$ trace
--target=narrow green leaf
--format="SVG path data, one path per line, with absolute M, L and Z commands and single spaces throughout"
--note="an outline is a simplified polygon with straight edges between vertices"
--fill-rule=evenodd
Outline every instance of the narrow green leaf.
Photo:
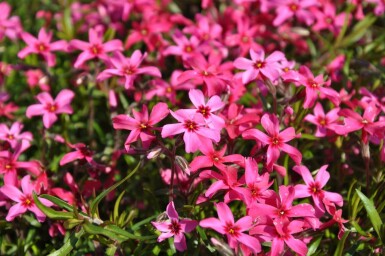
M 362 38 L 367 32 L 369 27 L 375 22 L 377 18 L 375 16 L 371 15 L 367 15 L 364 19 L 357 23 L 352 30 L 349 35 L 348 35 L 343 39 L 341 41 L 339 45 L 337 46 L 342 47 L 346 47 L 356 42 Z
M 311 256 L 312 255 L 316 252 L 323 237 L 321 236 L 319 237 L 312 242 L 308 249 L 308 251 L 307 256 Z
M 119 214 L 119 206 L 122 198 L 125 193 L 125 191 L 122 191 L 122 192 L 116 200 L 114 207 L 113 216 L 113 221 L 116 222 L 118 218 Z
M 344 249 L 346 240 L 350 233 L 350 231 L 346 231 L 343 236 L 341 240 L 340 240 L 334 253 L 334 256 L 342 256 L 343 254 Z
M 92 216 L 93 217 L 97 210 L 98 205 L 102 199 L 119 186 L 126 181 L 135 174 L 139 167 L 141 163 L 139 162 L 133 171 L 132 171 L 123 179 L 112 186 L 105 190 L 101 193 L 94 199 L 90 205 L 90 208 Z
M 109 256 L 114 256 L 117 249 L 118 248 L 114 245 L 110 245 L 106 250 L 106 255 Z
M 379 238 L 380 238 L 382 241 L 380 229 L 381 231 L 381 226 L 383 223 L 373 203 L 373 201 L 366 197 L 362 192 L 357 189 L 355 190 L 363 203 L 366 210 L 368 214 L 372 224 Z
M 73 249 L 75 246 L 77 242 L 84 233 L 85 232 L 81 229 L 78 233 L 72 232 L 69 238 L 60 249 L 56 251 L 49 254 L 48 256 L 65 256 L 69 254 Z
M 156 235 L 146 236 L 140 236 L 134 235 L 122 229 L 115 225 L 108 225 L 103 228 L 109 231 L 114 232 L 114 233 L 125 237 L 129 239 L 140 240 L 146 241 L 151 240 L 157 238 L 157 236 Z
M 143 220 L 139 222 L 138 222 L 131 227 L 131 230 L 135 231 L 139 229 L 142 225 L 149 223 L 149 222 L 154 219 L 159 215 L 157 214 L 155 215 L 154 215 Z
M 100 226 L 97 226 L 92 224 L 88 222 L 85 222 L 82 226 L 85 232 L 91 235 L 102 235 L 108 238 L 113 241 L 117 241 L 117 242 L 121 243 L 129 239 L 128 237 L 123 237 L 119 236 L 115 233 L 108 230 Z
M 56 211 L 51 208 L 48 207 L 41 203 L 36 194 L 37 193 L 33 193 L 33 198 L 36 205 L 48 218 L 56 220 L 64 220 L 73 219 L 74 217 L 73 213 L 69 212 L 62 212 Z

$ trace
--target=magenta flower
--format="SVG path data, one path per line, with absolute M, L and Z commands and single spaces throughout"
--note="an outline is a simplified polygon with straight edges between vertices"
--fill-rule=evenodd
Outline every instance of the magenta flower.
M 257 129 L 250 129 L 242 133 L 243 138 L 248 139 L 254 139 L 259 141 L 263 144 L 268 146 L 267 153 L 267 158 L 266 162 L 267 168 L 271 170 L 273 168 L 273 164 L 277 161 L 280 155 L 281 150 L 285 152 L 293 159 L 296 164 L 300 163 L 302 159 L 302 155 L 300 151 L 286 143 L 287 142 L 297 137 L 297 136 L 293 127 L 286 128 L 286 129 L 280 132 L 279 129 L 279 121 L 275 115 L 264 114 L 261 120 L 261 124 L 266 131 L 267 135 L 259 130 Z
M 327 2 L 323 4 L 323 11 L 321 11 L 317 9 L 313 12 L 317 20 L 315 24 L 312 26 L 313 30 L 318 31 L 325 29 L 327 29 L 332 32 L 336 37 L 343 26 L 345 21 L 346 14 L 343 12 L 337 15 L 336 12 L 336 5 L 330 2 Z
M 180 31 L 176 31 L 174 35 L 172 37 L 174 41 L 177 45 L 175 46 L 170 46 L 166 48 L 163 52 L 164 56 L 171 55 L 181 56 L 183 60 L 187 60 L 188 58 L 192 57 L 199 52 L 198 48 L 199 50 L 200 41 L 197 37 L 193 36 L 189 39 L 181 32 Z
M 340 104 L 340 98 L 338 93 L 334 89 L 326 87 L 323 85 L 330 86 L 330 80 L 324 82 L 322 73 L 315 77 L 309 69 L 305 66 L 301 66 L 299 70 L 299 78 L 298 82 L 306 87 L 306 96 L 305 101 L 303 105 L 304 108 L 312 108 L 318 97 L 319 93 L 321 97 L 325 97 L 332 101 L 333 104 L 337 106 Z
M 235 223 L 233 215 L 227 204 L 222 202 L 216 204 L 219 219 L 215 218 L 207 218 L 200 221 L 199 225 L 204 228 L 210 228 L 223 235 L 226 235 L 230 248 L 237 249 L 239 244 L 248 247 L 253 253 L 257 253 L 261 251 L 261 247 L 260 243 L 258 239 L 242 232 L 252 229 L 253 223 L 251 216 L 246 216 L 240 219 Z
M 104 61 L 108 61 L 109 57 L 106 53 L 110 52 L 119 51 L 123 51 L 123 45 L 120 40 L 116 39 L 103 43 L 103 36 L 95 29 L 90 28 L 89 33 L 89 42 L 86 42 L 75 39 L 70 41 L 70 46 L 83 51 L 78 57 L 74 64 L 75 69 L 81 66 L 87 61 L 91 59 L 98 58 Z
M 114 117 L 112 121 L 114 129 L 120 129 L 131 130 L 130 134 L 127 138 L 125 144 L 126 151 L 130 149 L 130 144 L 136 141 L 140 138 L 143 144 L 143 148 L 149 148 L 150 144 L 155 138 L 153 131 L 157 129 L 153 126 L 162 120 L 168 115 L 169 111 L 167 104 L 163 103 L 157 103 L 153 108 L 149 117 L 147 106 L 143 105 L 141 113 L 133 109 L 133 114 L 134 118 L 127 115 L 118 115 Z
M 125 88 L 130 90 L 133 86 L 134 81 L 138 75 L 146 74 L 157 77 L 161 77 L 161 73 L 159 69 L 155 67 L 151 66 L 143 67 L 139 67 L 147 55 L 146 53 L 142 55 L 142 54 L 139 50 L 135 50 L 130 58 L 125 58 L 121 52 L 115 52 L 114 56 L 109 59 L 114 67 L 115 68 L 110 68 L 103 71 L 97 76 L 97 80 L 102 81 L 114 76 L 125 77 Z
M 196 54 L 192 57 L 187 60 L 187 62 L 193 70 L 189 70 L 185 71 L 179 76 L 178 81 L 181 83 L 185 82 L 189 80 L 193 80 L 197 84 L 204 84 L 204 90 L 207 94 L 209 96 L 219 95 L 220 94 L 227 89 L 227 87 L 231 82 L 231 76 L 225 72 L 228 70 L 227 64 L 221 64 L 222 58 L 219 54 L 215 53 L 211 53 L 209 57 L 208 61 L 200 54 Z
M 194 112 L 193 114 L 190 109 L 181 109 L 174 112 L 170 111 L 172 116 L 180 122 L 176 124 L 168 124 L 164 126 L 161 133 L 163 138 L 182 133 L 184 133 L 183 137 L 185 144 L 185 152 L 189 153 L 197 151 L 202 144 L 206 143 L 219 142 L 220 138 L 220 131 L 206 127 L 205 119 L 202 114 Z
M 45 29 L 41 28 L 38 34 L 38 38 L 33 37 L 32 35 L 26 32 L 21 32 L 21 36 L 27 45 L 27 46 L 18 53 L 18 57 L 22 59 L 29 55 L 33 53 L 41 55 L 50 67 L 55 66 L 56 58 L 52 51 L 66 51 L 68 44 L 63 40 L 61 40 L 51 43 L 52 35 L 51 31 L 47 33 Z
M 303 198 L 307 197 L 312 196 L 315 206 L 316 211 L 322 215 L 325 211 L 323 200 L 326 199 L 330 202 L 335 204 L 341 207 L 343 206 L 343 199 L 341 195 L 337 193 L 329 192 L 321 189 L 326 185 L 330 177 L 330 173 L 326 171 L 328 165 L 322 166 L 317 173 L 317 174 L 314 180 L 310 172 L 307 167 L 302 165 L 300 166 L 296 166 L 293 168 L 296 172 L 300 174 L 305 182 L 306 185 L 299 184 L 295 186 L 295 198 Z
M 1 2 L 0 5 L 0 14 L 1 12 L 0 21 L 0 41 L 6 36 L 11 39 L 14 40 L 18 37 L 18 35 L 22 30 L 19 17 L 15 16 L 9 17 L 11 13 L 11 6 L 6 2 Z
M 281 255 L 284 251 L 285 244 L 296 253 L 301 256 L 306 256 L 308 249 L 305 243 L 301 239 L 297 239 L 292 235 L 294 234 L 302 232 L 305 225 L 304 221 L 294 220 L 290 222 L 288 221 L 274 221 L 272 225 L 258 225 L 250 230 L 250 234 L 255 235 L 261 235 L 265 237 L 270 237 L 270 239 L 264 239 L 272 241 L 270 255 L 273 256 L 277 256 Z
M 22 192 L 16 187 L 12 185 L 7 184 L 0 188 L 1 193 L 17 203 L 10 208 L 6 218 L 7 221 L 13 221 L 15 217 L 23 214 L 28 210 L 33 212 L 36 216 L 39 222 L 43 222 L 46 217 L 44 213 L 39 210 L 34 201 L 32 197 L 32 193 L 34 190 L 34 185 L 30 181 L 30 176 L 28 175 L 21 180 L 21 184 Z M 41 198 L 39 199 L 45 206 L 52 206 L 52 203 L 45 199 Z
M 250 49 L 251 60 L 242 57 L 238 58 L 234 61 L 234 66 L 239 69 L 247 71 L 242 73 L 242 83 L 246 84 L 252 81 L 257 78 L 259 74 L 263 75 L 272 81 L 276 80 L 280 76 L 281 68 L 279 62 L 285 59 L 285 55 L 279 51 L 274 52 L 265 59 L 265 53 L 263 50 L 255 51 L 252 49 Z
M 277 3 L 278 6 L 276 10 L 277 15 L 273 22 L 273 26 L 279 26 L 287 20 L 295 16 L 300 21 L 305 22 L 308 27 L 313 23 L 315 17 L 313 13 L 308 9 L 313 6 L 317 6 L 317 1 L 313 0 L 285 0 Z
M 18 143 L 21 143 L 21 151 L 23 151 L 30 146 L 31 142 L 33 138 L 32 134 L 29 132 L 20 132 L 23 128 L 23 123 L 22 125 L 20 122 L 16 122 L 12 124 L 10 128 L 9 128 L 4 124 L 0 124 L 0 140 L 3 140 L 8 142 L 14 150 L 17 147 Z
M 243 164 L 244 159 L 242 155 L 238 154 L 234 154 L 225 156 L 225 154 L 227 147 L 226 145 L 221 149 L 217 151 L 214 149 L 212 143 L 202 144 L 199 149 L 205 156 L 196 156 L 190 164 L 191 171 L 197 171 L 198 169 L 210 167 L 214 166 L 223 171 L 226 171 L 226 165 L 223 163 L 230 163 Z
M 169 238 L 174 237 L 174 242 L 175 248 L 179 251 L 183 251 L 187 249 L 186 240 L 184 233 L 189 233 L 195 229 L 198 224 L 198 222 L 194 220 L 184 219 L 179 220 L 179 216 L 175 208 L 173 201 L 172 201 L 167 205 L 166 212 L 169 219 L 165 221 L 157 222 L 151 222 L 154 227 L 163 233 L 158 237 L 158 242 L 162 242 L 164 240 Z
M 40 104 L 35 104 L 28 107 L 26 111 L 26 115 L 29 119 L 33 116 L 43 115 L 43 122 L 45 128 L 49 128 L 56 122 L 57 118 L 57 114 L 66 113 L 71 115 L 73 111 L 70 105 L 72 100 L 75 95 L 71 90 L 65 89 L 61 90 L 54 101 L 49 93 L 43 92 L 37 95 L 37 98 Z
M 326 114 L 325 114 L 323 109 L 321 103 L 317 102 L 315 107 L 314 108 L 314 115 L 309 114 L 303 119 L 305 120 L 316 125 L 317 129 L 315 135 L 317 137 L 324 137 L 329 133 L 334 133 L 339 117 L 338 113 L 340 110 L 339 108 L 335 108 L 330 111 Z
M 59 163 L 61 166 L 73 161 L 78 160 L 84 159 L 89 163 L 92 165 L 94 162 L 92 157 L 93 155 L 92 151 L 84 144 L 82 143 L 77 143 L 73 145 L 68 143 L 68 146 L 76 150 L 68 153 L 63 156 Z
M 191 101 L 196 108 L 196 112 L 201 114 L 205 119 L 207 126 L 213 129 L 220 130 L 225 126 L 224 120 L 220 117 L 213 113 L 216 112 L 224 107 L 226 105 L 222 101 L 219 96 L 215 95 L 210 98 L 206 104 L 205 98 L 201 90 L 193 89 L 189 91 L 189 97 Z

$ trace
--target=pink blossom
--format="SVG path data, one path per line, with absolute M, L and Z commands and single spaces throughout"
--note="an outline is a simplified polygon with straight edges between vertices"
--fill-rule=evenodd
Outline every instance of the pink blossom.
M 9 17 L 11 13 L 11 6 L 6 2 L 1 2 L 0 5 L 0 14 L 1 12 L 0 21 L 0 41 L 6 36 L 11 39 L 14 40 L 18 37 L 19 34 L 22 30 L 19 17 L 15 16 Z
M 177 134 L 184 133 L 183 137 L 185 144 L 185 152 L 189 153 L 197 151 L 202 144 L 206 143 L 219 142 L 220 138 L 220 131 L 206 127 L 205 117 L 200 113 L 193 113 L 188 109 L 181 109 L 174 112 L 170 111 L 172 116 L 180 122 L 176 124 L 168 124 L 164 126 L 161 133 L 163 138 L 169 137 Z
M 33 87 L 39 86 L 40 89 L 44 91 L 50 91 L 50 87 L 48 84 L 48 77 L 44 75 L 44 73 L 39 69 L 35 69 L 37 70 L 29 70 L 25 72 L 25 74 L 27 78 L 27 82 L 30 88 L 35 88 Z
M 163 103 L 157 103 L 153 108 L 149 117 L 147 106 L 143 105 L 141 113 L 133 109 L 133 114 L 134 118 L 127 115 L 118 115 L 114 117 L 112 121 L 114 129 L 120 129 L 131 130 L 130 134 L 127 138 L 125 144 L 126 151 L 130 149 L 130 144 L 136 141 L 140 138 L 143 144 L 143 148 L 149 148 L 150 144 L 155 138 L 153 131 L 157 129 L 154 125 L 164 119 L 168 115 L 169 111 L 167 104 Z
M 0 124 L 0 140 L 4 140 L 10 143 L 11 147 L 14 149 L 17 147 L 18 143 L 21 143 L 21 151 L 23 151 L 30 146 L 31 143 L 33 138 L 32 134 L 29 132 L 20 132 L 23 128 L 23 124 L 20 123 L 20 122 L 16 122 L 12 124 L 10 128 L 9 128 L 4 124 Z
M 150 66 L 144 67 L 139 67 L 147 55 L 146 53 L 142 55 L 142 54 L 139 50 L 135 50 L 130 58 L 125 58 L 121 52 L 115 52 L 114 56 L 110 58 L 110 60 L 114 68 L 110 68 L 103 71 L 97 76 L 97 80 L 102 81 L 114 76 L 125 77 L 125 88 L 130 90 L 133 86 L 134 82 L 138 75 L 146 74 L 157 77 L 161 77 L 161 73 L 157 67 Z
M 286 21 L 291 18 L 295 16 L 299 21 L 304 22 L 308 26 L 312 24 L 314 20 L 314 14 L 308 9 L 313 6 L 317 6 L 317 1 L 313 0 L 281 0 L 283 1 L 278 1 L 276 11 L 277 15 L 273 22 L 273 26 L 279 26 Z
M 242 73 L 242 83 L 246 84 L 256 79 L 258 76 L 260 74 L 266 77 L 272 81 L 274 81 L 279 77 L 281 69 L 279 62 L 285 59 L 285 57 L 283 53 L 279 51 L 274 52 L 265 59 L 265 53 L 263 50 L 255 51 L 252 49 L 250 49 L 251 60 L 242 57 L 238 58 L 234 61 L 234 66 L 239 69 L 247 71 Z
M 340 110 L 339 108 L 335 108 L 330 111 L 326 114 L 325 114 L 323 109 L 321 103 L 317 102 L 315 107 L 314 108 L 314 115 L 310 114 L 306 115 L 304 119 L 305 120 L 316 125 L 317 129 L 315 135 L 317 137 L 324 137 L 331 133 L 332 134 L 334 134 L 336 127 L 338 123 L 339 117 L 338 113 Z
M 46 217 L 43 212 L 40 211 L 36 205 L 32 197 L 32 193 L 34 190 L 34 185 L 30 181 L 30 176 L 28 175 L 21 180 L 21 184 L 22 192 L 16 187 L 12 185 L 5 184 L 0 190 L 3 194 L 15 202 L 16 202 L 9 210 L 5 220 L 9 221 L 13 221 L 15 217 L 23 214 L 28 210 L 33 212 L 36 216 L 36 217 L 39 222 L 43 222 Z M 53 204 L 45 199 L 41 198 L 39 199 L 45 206 L 50 206 Z
M 65 154 L 60 161 L 60 163 L 59 163 L 61 166 L 73 161 L 78 160 L 85 159 L 88 163 L 93 164 L 94 162 L 92 158 L 93 154 L 91 150 L 84 144 L 83 143 L 69 144 L 68 142 L 68 144 L 71 148 L 75 149 L 75 151 Z
M 317 9 L 315 9 L 314 14 L 317 20 L 315 24 L 312 26 L 313 30 L 318 31 L 325 29 L 327 29 L 332 32 L 336 37 L 343 26 L 345 22 L 345 20 L 346 14 L 343 12 L 337 15 L 336 12 L 336 5 L 330 2 L 326 2 L 323 6 L 323 11 L 321 11 Z
M 181 83 L 191 80 L 198 84 L 204 84 L 204 90 L 207 94 L 209 96 L 219 95 L 220 94 L 227 89 L 227 87 L 231 82 L 231 77 L 227 71 L 229 69 L 226 63 L 221 65 L 222 58 L 219 54 L 215 53 L 211 53 L 209 57 L 208 61 L 200 54 L 196 54 L 190 58 L 188 58 L 186 62 L 190 65 L 193 70 L 189 70 L 185 71 L 179 76 L 178 81 Z
M 259 253 L 261 250 L 261 246 L 259 240 L 242 232 L 250 230 L 253 224 L 252 219 L 250 216 L 243 217 L 236 222 L 234 220 L 233 214 L 227 204 L 222 202 L 216 204 L 219 219 L 215 218 L 207 218 L 200 221 L 199 225 L 204 228 L 210 228 L 223 235 L 226 235 L 230 247 L 237 250 L 239 244 L 249 248 L 254 253 Z
M 4 116 L 10 119 L 13 119 L 13 112 L 17 111 L 20 108 L 13 103 L 14 102 L 8 103 L 5 102 L 9 99 L 9 94 L 4 92 L 0 93 L 0 116 Z
M 175 46 L 173 45 L 166 48 L 163 52 L 164 56 L 171 55 L 181 56 L 183 60 L 187 60 L 188 58 L 192 57 L 200 51 L 200 41 L 197 37 L 193 36 L 189 39 L 181 32 L 180 31 L 176 31 L 174 35 L 172 37 L 174 41 L 177 45 Z
M 75 95 L 71 90 L 65 89 L 60 91 L 55 100 L 51 96 L 48 92 L 43 92 L 37 95 L 37 98 L 40 104 L 35 104 L 28 107 L 26 111 L 26 115 L 29 119 L 33 116 L 43 115 L 43 122 L 45 128 L 50 128 L 57 120 L 57 114 L 65 113 L 68 114 L 72 114 L 73 111 L 70 105 L 72 100 Z
M 95 29 L 90 28 L 89 33 L 89 42 L 86 42 L 75 39 L 71 40 L 70 46 L 76 49 L 83 51 L 77 58 L 74 64 L 74 68 L 79 68 L 87 61 L 91 59 L 98 58 L 104 61 L 108 61 L 109 57 L 106 53 L 110 52 L 119 51 L 123 51 L 123 45 L 120 40 L 116 39 L 103 43 L 103 38 L 101 34 Z
M 164 240 L 169 238 L 174 237 L 174 242 L 175 248 L 179 251 L 183 251 L 187 249 L 186 240 L 184 233 L 189 233 L 195 229 L 198 224 L 198 222 L 194 220 L 184 219 L 180 219 L 178 214 L 175 209 L 174 202 L 172 201 L 167 205 L 166 212 L 169 219 L 165 221 L 155 222 L 151 222 L 155 227 L 158 230 L 162 232 L 158 238 L 158 242 L 162 242 Z
M 257 129 L 250 129 L 242 133 L 243 138 L 248 139 L 254 139 L 262 142 L 263 144 L 268 146 L 267 153 L 267 157 L 266 164 L 268 169 L 272 169 L 273 165 L 278 159 L 280 155 L 281 150 L 287 153 L 293 159 L 295 163 L 299 164 L 302 159 L 302 155 L 300 151 L 286 143 L 287 142 L 297 137 L 297 136 L 293 127 L 289 127 L 284 130 L 280 132 L 279 129 L 279 121 L 275 115 L 264 114 L 261 120 L 261 124 L 266 131 L 267 135 L 259 130 Z
M 295 198 L 302 198 L 312 196 L 314 203 L 316 211 L 322 215 L 325 211 L 323 200 L 326 199 L 331 203 L 335 204 L 342 207 L 343 203 L 343 199 L 341 195 L 336 193 L 326 191 L 322 189 L 326 184 L 330 178 L 330 174 L 326 171 L 328 165 L 322 166 L 317 173 L 317 174 L 314 180 L 310 172 L 306 166 L 300 165 L 302 166 L 296 166 L 293 168 L 296 172 L 300 174 L 305 182 L 306 185 L 299 184 L 295 186 Z
M 52 51 L 67 51 L 67 42 L 61 40 L 51 43 L 52 37 L 52 33 L 51 31 L 47 33 L 45 29 L 41 27 L 37 39 L 30 34 L 26 32 L 21 32 L 21 36 L 27 45 L 27 46 L 18 53 L 18 57 L 22 59 L 29 55 L 33 53 L 42 55 L 44 59 L 50 67 L 55 66 L 56 58 Z

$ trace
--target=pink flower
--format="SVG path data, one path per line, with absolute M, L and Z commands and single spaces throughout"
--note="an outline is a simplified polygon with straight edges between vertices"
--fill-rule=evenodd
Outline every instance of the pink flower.
M 185 82 L 188 80 L 193 80 L 197 84 L 204 84 L 204 90 L 207 94 L 209 96 L 219 95 L 220 94 L 227 89 L 227 87 L 231 82 L 231 76 L 228 74 L 226 74 L 226 68 L 228 71 L 228 65 L 224 64 L 221 65 L 222 58 L 219 54 L 215 53 L 211 53 L 209 57 L 208 61 L 200 54 L 196 54 L 190 58 L 188 58 L 186 62 L 190 65 L 193 70 L 189 70 L 185 71 L 179 76 L 178 81 L 181 83 Z
M 254 139 L 260 141 L 265 145 L 268 145 L 267 153 L 267 157 L 266 164 L 268 169 L 272 169 L 274 164 L 278 159 L 280 155 L 281 150 L 289 154 L 289 156 L 293 159 L 295 163 L 299 164 L 302 159 L 302 155 L 300 151 L 284 142 L 287 142 L 297 137 L 297 136 L 293 127 L 286 128 L 286 129 L 280 132 L 279 121 L 275 115 L 264 114 L 261 120 L 261 124 L 266 131 L 267 135 L 257 129 L 250 129 L 242 133 L 243 138 L 248 139 Z
M 4 140 L 11 144 L 10 145 L 14 150 L 18 144 L 19 143 L 21 143 L 21 151 L 23 151 L 30 146 L 30 144 L 33 138 L 32 134 L 29 132 L 20 132 L 23 128 L 23 124 L 19 122 L 14 122 L 10 128 L 9 128 L 4 124 L 0 124 L 0 140 Z
M 21 180 L 21 184 L 22 192 L 16 187 L 12 185 L 7 184 L 0 188 L 1 193 L 17 203 L 10 208 L 6 218 L 7 221 L 13 221 L 15 217 L 23 214 L 28 210 L 33 212 L 36 216 L 39 222 L 43 222 L 46 217 L 43 212 L 40 211 L 36 205 L 32 197 L 32 193 L 34 190 L 34 185 L 30 181 L 30 176 L 28 175 Z M 41 198 L 39 199 L 45 206 L 50 206 L 53 204 L 45 199 Z
M 179 251 L 183 251 L 187 249 L 186 240 L 184 233 L 189 233 L 195 229 L 198 224 L 198 222 L 194 220 L 184 219 L 179 220 L 179 215 L 175 209 L 174 202 L 172 200 L 167 206 L 166 213 L 169 219 L 165 221 L 157 222 L 151 222 L 154 227 L 163 233 L 158 237 L 158 242 L 162 242 L 164 240 L 169 238 L 174 237 L 174 242 L 175 248 Z
M 185 152 L 189 153 L 197 151 L 202 144 L 206 143 L 219 142 L 220 138 L 220 131 L 206 127 L 205 119 L 202 114 L 198 113 L 192 113 L 190 109 L 181 109 L 174 112 L 170 111 L 172 116 L 180 122 L 176 124 L 168 124 L 164 126 L 161 133 L 163 138 L 182 133 L 184 133 L 183 137 L 185 144 Z
M 118 115 L 114 117 L 112 121 L 114 129 L 120 129 L 131 130 L 130 134 L 127 138 L 125 144 L 126 151 L 130 149 L 130 144 L 136 141 L 140 138 L 143 144 L 143 148 L 149 148 L 150 144 L 155 138 L 153 131 L 157 129 L 154 126 L 154 125 L 164 119 L 168 115 L 169 111 L 167 104 L 163 103 L 157 103 L 153 108 L 149 117 L 148 112 L 147 105 L 143 105 L 141 113 L 133 109 L 133 114 L 134 118 L 127 115 Z
M 336 6 L 330 2 L 326 2 L 323 6 L 323 11 L 316 9 L 314 12 L 315 18 L 316 16 L 317 22 L 312 26 L 313 30 L 318 31 L 325 29 L 327 29 L 332 32 L 336 37 L 343 26 L 345 21 L 346 14 L 343 12 L 337 15 L 336 12 Z
M 26 32 L 21 32 L 21 36 L 27 45 L 27 46 L 18 53 L 18 57 L 22 59 L 29 55 L 33 53 L 42 55 L 44 59 L 50 67 L 55 66 L 56 58 L 52 51 L 67 51 L 67 42 L 61 40 L 51 43 L 52 35 L 51 31 L 47 33 L 45 29 L 41 28 L 38 35 L 38 38 L 33 37 L 32 35 Z
M 227 204 L 222 202 L 216 204 L 219 219 L 215 218 L 207 218 L 200 221 L 199 225 L 204 228 L 210 228 L 223 235 L 226 235 L 229 244 L 232 249 L 237 249 L 239 244 L 248 248 L 252 250 L 253 253 L 257 253 L 261 251 L 261 246 L 259 240 L 242 232 L 249 230 L 253 226 L 253 222 L 251 216 L 246 216 L 240 219 L 235 223 L 233 215 Z
M 44 91 L 50 91 L 50 87 L 48 84 L 48 77 L 44 75 L 44 73 L 39 69 L 35 69 L 37 70 L 29 70 L 25 72 L 25 74 L 27 78 L 27 82 L 30 88 L 32 88 L 38 86 L 39 86 L 40 89 Z
M 59 163 L 61 166 L 73 161 L 83 159 L 85 159 L 88 163 L 93 164 L 94 162 L 92 158 L 93 154 L 91 150 L 84 144 L 83 143 L 69 144 L 68 142 L 68 144 L 71 148 L 75 149 L 75 151 L 65 154 L 60 161 L 60 163 Z
M 265 59 L 265 53 L 263 50 L 255 51 L 252 49 L 250 49 L 251 60 L 242 57 L 238 58 L 234 61 L 234 66 L 239 69 L 247 71 L 242 73 L 242 83 L 246 84 L 252 81 L 257 78 L 259 74 L 263 75 L 272 81 L 274 81 L 279 77 L 281 69 L 279 62 L 285 59 L 285 57 L 283 53 L 279 51 L 274 52 Z
M 343 199 L 341 195 L 337 193 L 329 192 L 322 189 L 326 184 L 330 177 L 330 173 L 326 171 L 328 165 L 322 166 L 317 173 L 317 174 L 314 180 L 310 172 L 306 166 L 300 165 L 302 166 L 296 166 L 293 168 L 296 172 L 300 174 L 304 180 L 306 185 L 299 184 L 295 186 L 295 198 L 303 198 L 307 197 L 312 196 L 316 210 L 322 215 L 325 211 L 323 200 L 326 199 L 330 202 L 342 207 L 343 203 Z
M 221 150 L 215 151 L 212 144 L 208 143 L 209 144 L 202 144 L 199 149 L 205 156 L 196 156 L 193 160 L 190 165 L 191 171 L 197 171 L 198 169 L 210 167 L 214 166 L 223 171 L 226 171 L 226 165 L 223 163 L 236 163 L 238 164 L 243 163 L 244 160 L 242 155 L 238 154 L 234 154 L 226 156 L 225 157 L 225 153 L 227 148 L 226 144 Z
M 276 10 L 277 15 L 273 22 L 273 26 L 280 26 L 284 22 L 294 16 L 298 18 L 298 20 L 304 22 L 309 26 L 313 23 L 314 19 L 314 14 L 309 10 L 309 8 L 318 4 L 316 0 L 285 0 L 277 2 L 278 8 L 277 6 Z
M 181 56 L 183 60 L 187 60 L 188 58 L 192 57 L 199 52 L 199 49 L 200 41 L 197 37 L 193 36 L 189 39 L 181 32 L 180 31 L 176 31 L 174 35 L 172 37 L 174 41 L 178 45 L 174 46 L 170 46 L 166 48 L 163 52 L 164 56 L 171 55 Z
M 8 103 L 4 103 L 9 99 L 9 95 L 7 93 L 3 92 L 4 93 L 0 93 L 0 116 L 4 116 L 8 118 L 8 119 L 12 119 L 14 118 L 13 113 L 19 109 L 20 108 L 13 103 L 14 102 Z
M 0 21 L 0 41 L 6 36 L 11 39 L 14 40 L 18 37 L 19 34 L 22 30 L 19 17 L 15 16 L 9 17 L 11 13 L 11 6 L 6 2 L 1 2 L 0 5 L 0 14 L 1 12 Z
M 333 134 L 335 131 L 336 127 L 339 117 L 338 113 L 340 110 L 339 108 L 335 108 L 330 111 L 325 115 L 324 111 L 322 107 L 321 103 L 317 102 L 315 107 L 314 108 L 314 115 L 309 114 L 305 116 L 304 120 L 305 120 L 316 125 L 317 129 L 315 135 L 317 137 L 324 137 L 331 133 Z
M 72 114 L 73 111 L 70 105 L 72 100 L 75 95 L 71 90 L 65 89 L 61 90 L 54 101 L 49 93 L 43 92 L 37 95 L 37 98 L 40 104 L 35 104 L 28 107 L 26 111 L 26 117 L 31 118 L 32 116 L 43 115 L 43 122 L 45 128 L 50 128 L 57 119 L 57 114 L 63 113 Z
M 115 52 L 114 57 L 111 57 L 110 60 L 114 68 L 110 68 L 103 71 L 97 76 L 97 80 L 102 81 L 114 76 L 125 77 L 125 88 L 130 90 L 133 86 L 134 81 L 138 75 L 146 74 L 157 77 L 162 77 L 159 69 L 155 67 L 151 66 L 143 67 L 139 67 L 147 55 L 146 53 L 142 55 L 140 51 L 136 49 L 130 58 L 125 58 L 121 52 Z
M 116 51 L 123 51 L 123 45 L 120 40 L 116 39 L 103 43 L 103 36 L 95 29 L 90 28 L 89 33 L 89 42 L 86 42 L 75 39 L 70 41 L 70 46 L 83 51 L 78 57 L 74 64 L 75 69 L 81 66 L 87 61 L 91 59 L 98 58 L 104 61 L 108 61 L 109 57 L 106 53 Z

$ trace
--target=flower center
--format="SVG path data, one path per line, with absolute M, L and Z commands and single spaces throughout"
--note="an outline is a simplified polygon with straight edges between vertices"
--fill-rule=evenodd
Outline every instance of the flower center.
M 44 52 L 48 50 L 48 46 L 43 43 L 37 43 L 36 46 L 37 51 L 42 52 Z
M 141 123 L 140 125 L 140 129 L 143 130 L 147 129 L 148 128 L 147 124 Z
M 175 234 L 179 234 L 180 230 L 181 232 L 181 227 L 178 221 L 176 220 L 172 220 L 170 224 L 169 223 L 169 228 L 171 232 L 171 233 Z
M 90 52 L 95 55 L 97 55 L 101 54 L 103 50 L 101 46 L 99 45 L 94 45 L 90 47 Z
M 33 206 L 34 202 L 31 196 L 32 195 L 28 195 L 24 196 L 22 199 L 21 197 L 22 205 L 25 207 L 29 207 Z
M 10 134 L 8 134 L 7 137 L 10 141 L 11 140 L 15 139 L 14 135 Z
M 135 69 L 132 67 L 126 67 L 123 69 L 123 73 L 127 75 L 133 75 L 135 73 Z
M 190 53 L 193 51 L 193 47 L 190 45 L 185 46 L 185 50 L 184 48 L 185 52 Z
M 141 29 L 141 34 L 144 36 L 148 35 L 148 30 L 146 29 Z
M 12 164 L 11 163 L 7 163 L 4 167 L 5 167 L 6 171 L 9 171 L 14 169 Z
M 289 70 L 288 66 L 287 68 L 286 66 L 283 70 L 284 72 L 288 72 Z
M 322 191 L 322 190 L 319 184 L 317 183 L 313 183 L 311 184 L 310 184 L 309 188 L 309 192 L 314 195 L 317 195 L 321 193 Z
M 264 67 L 265 65 L 265 63 L 260 61 L 259 61 L 255 63 L 254 66 L 256 69 L 259 69 Z
M 296 12 L 298 9 L 298 5 L 294 3 L 290 4 L 289 8 L 294 12 Z
M 208 76 L 209 75 L 209 71 L 208 73 L 206 70 L 202 72 L 203 76 Z
M 196 131 L 197 129 L 198 131 L 198 126 L 194 121 L 188 120 L 186 120 L 184 126 L 186 130 L 187 128 L 187 131 L 192 132 Z
M 327 119 L 323 117 L 319 117 L 319 120 L 318 121 L 321 126 L 325 126 L 327 123 Z
M 173 92 L 172 91 L 172 86 L 171 88 L 170 86 L 166 88 L 166 92 L 169 93 Z
M 362 119 L 361 123 L 364 124 L 368 124 L 370 122 L 368 120 L 364 119 Z
M 248 43 L 249 41 L 249 37 L 247 36 L 242 36 L 241 41 L 244 43 Z
M 279 137 L 275 137 L 271 138 L 271 144 L 274 146 L 278 146 L 279 145 L 281 141 Z
M 225 229 L 226 233 L 227 233 L 233 236 L 238 236 L 239 234 L 239 228 L 230 223 L 227 223 Z
M 201 113 L 204 117 L 204 118 L 208 118 L 210 115 L 210 108 L 208 106 L 204 106 L 203 105 L 199 106 L 199 107 L 197 112 Z
M 46 109 L 47 110 L 52 113 L 56 111 L 57 109 L 57 108 L 56 104 L 47 104 Z

